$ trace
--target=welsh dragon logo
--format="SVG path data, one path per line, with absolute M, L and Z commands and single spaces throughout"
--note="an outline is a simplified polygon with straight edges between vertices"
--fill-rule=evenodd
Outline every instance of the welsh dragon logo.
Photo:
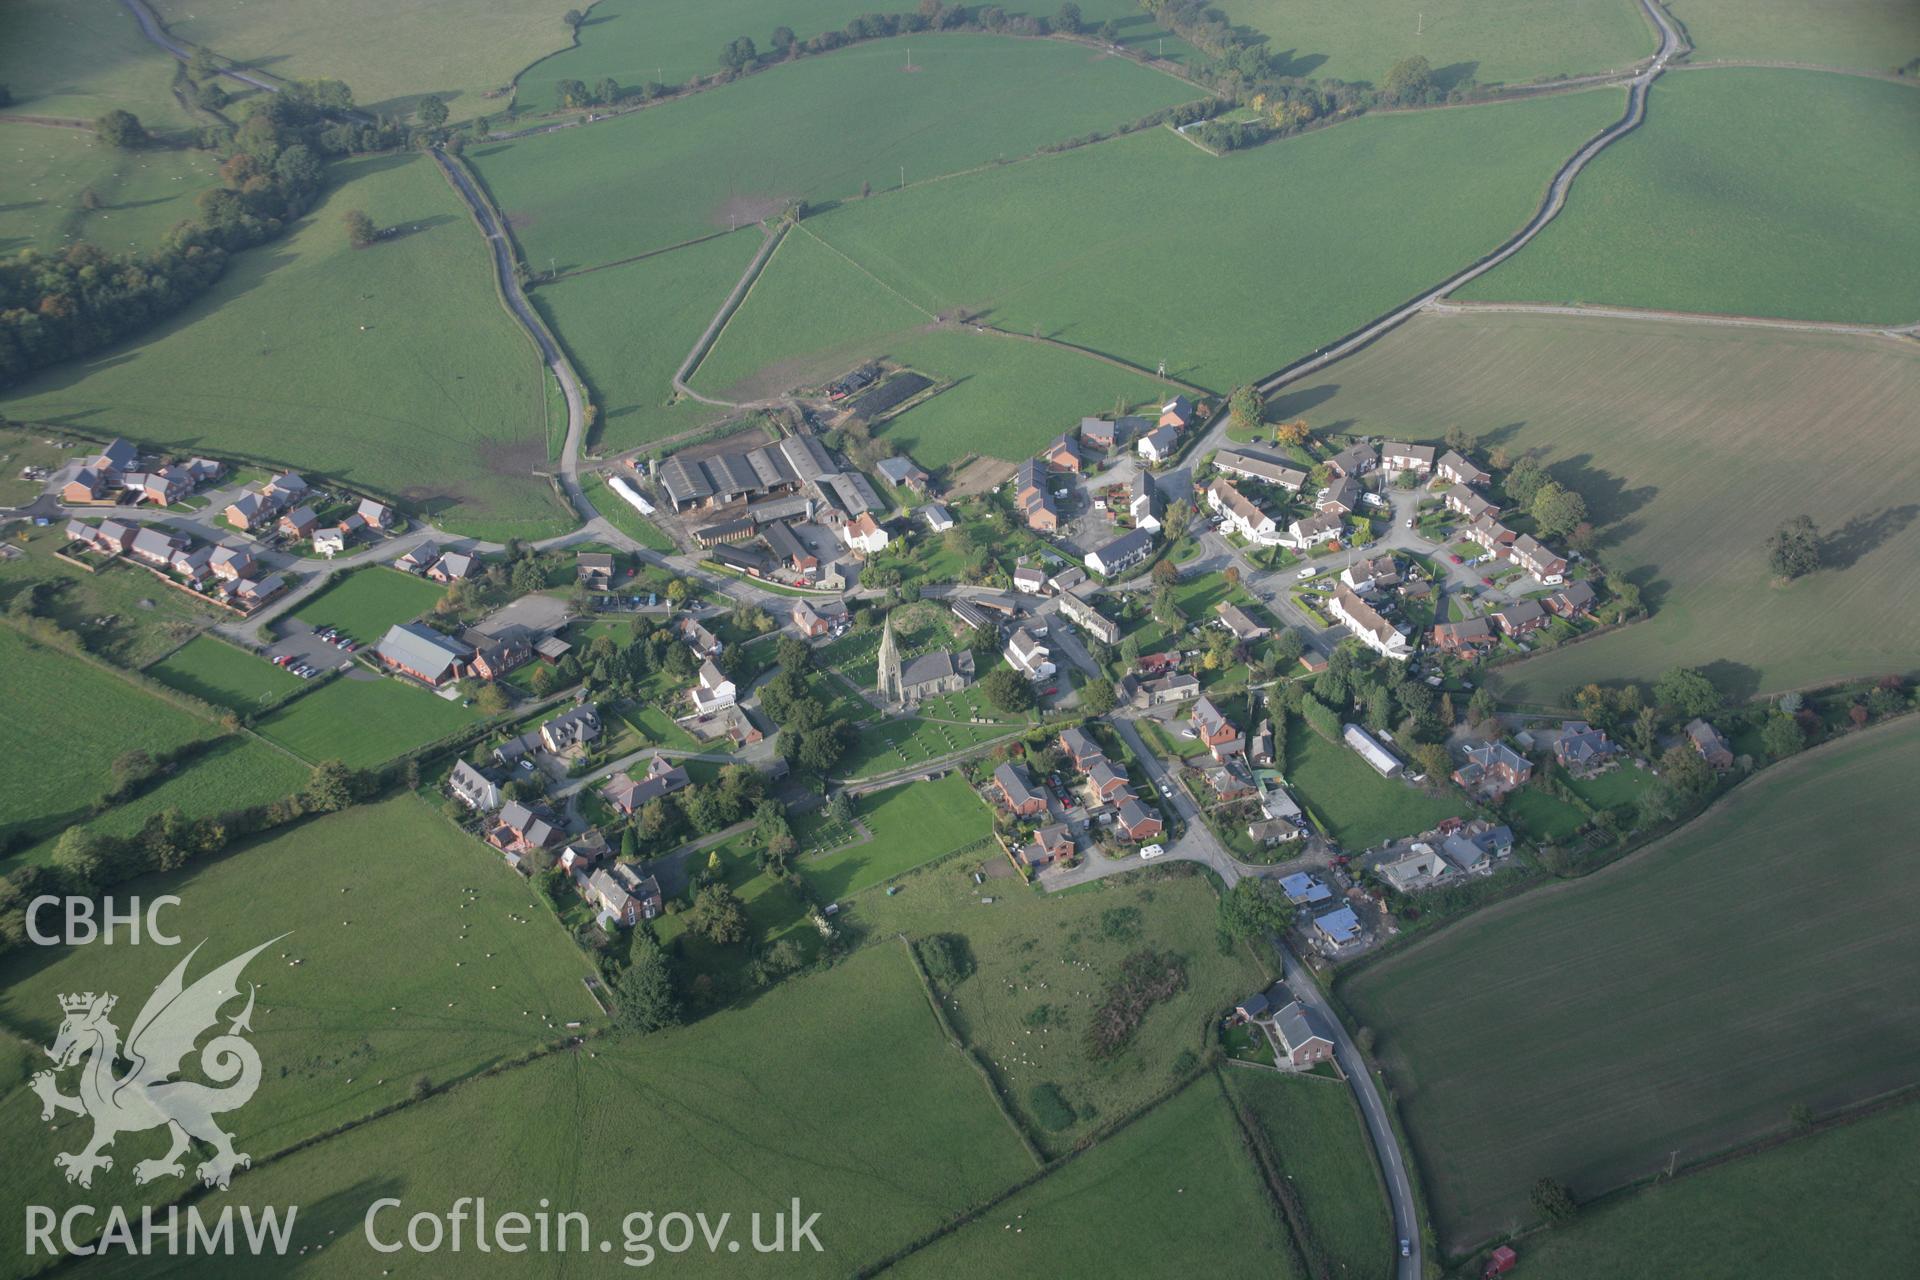
M 276 939 L 263 943 L 186 986 L 183 977 L 199 946 L 195 947 L 153 992 L 135 1020 L 123 1046 L 110 1016 L 118 997 L 90 992 L 59 997 L 64 1018 L 49 1054 L 57 1067 L 37 1072 L 30 1083 L 43 1102 L 42 1120 L 51 1121 L 59 1111 L 88 1116 L 95 1122 L 92 1138 L 81 1151 L 56 1154 L 54 1161 L 70 1181 L 89 1188 L 95 1171 L 112 1169 L 112 1157 L 104 1153 L 118 1135 L 166 1126 L 171 1146 L 163 1157 L 138 1161 L 133 1170 L 139 1185 L 164 1176 L 184 1177 L 181 1159 L 194 1139 L 213 1147 L 214 1156 L 197 1166 L 196 1174 L 208 1187 L 227 1188 L 235 1171 L 250 1165 L 250 1156 L 239 1152 L 214 1117 L 242 1106 L 253 1096 L 262 1075 L 259 1054 L 240 1033 L 249 1031 L 255 992 L 247 983 L 245 1008 L 199 1051 L 200 1072 L 221 1087 L 173 1079 L 203 1033 L 219 1023 L 221 1007 L 241 995 L 239 977 L 246 964 Z M 55 1072 L 80 1066 L 77 1097 L 60 1093 Z

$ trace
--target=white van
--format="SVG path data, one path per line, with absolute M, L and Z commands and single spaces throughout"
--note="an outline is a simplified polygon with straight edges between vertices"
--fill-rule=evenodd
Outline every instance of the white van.
M 1145 860 L 1157 858 L 1163 856 L 1166 851 L 1163 845 L 1156 843 L 1143 847 L 1140 852 L 1141 859 Z

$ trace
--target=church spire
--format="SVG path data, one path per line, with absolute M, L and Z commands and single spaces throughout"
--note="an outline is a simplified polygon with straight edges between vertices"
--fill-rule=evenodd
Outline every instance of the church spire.
M 877 657 L 878 691 L 883 700 L 897 703 L 904 700 L 904 694 L 900 659 L 889 614 L 885 619 Z

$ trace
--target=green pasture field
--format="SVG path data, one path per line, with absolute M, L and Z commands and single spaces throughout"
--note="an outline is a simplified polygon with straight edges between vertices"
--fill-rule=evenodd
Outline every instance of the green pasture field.
M 0 252 L 28 248 L 56 250 L 83 239 L 111 252 L 151 249 L 175 223 L 198 215 L 194 199 L 215 181 L 215 162 L 207 152 L 158 148 L 133 153 L 115 149 L 86 131 L 0 122 L 0 172 L 13 198 L 0 206 Z M 90 191 L 100 200 L 99 208 L 89 210 L 82 206 L 83 194 Z
M 507 109 L 509 98 L 486 99 L 485 94 L 508 87 L 522 66 L 570 43 L 560 10 L 528 5 L 521 0 L 458 0 L 426 6 L 385 3 L 380 0 L 332 0 L 321 6 L 294 0 L 156 0 L 155 6 L 177 39 L 208 46 L 219 54 L 286 80 L 329 78 L 344 80 L 354 91 L 356 104 L 373 113 L 399 115 L 411 111 L 421 95 L 436 93 L 446 102 L 454 121 L 485 114 L 496 119 Z
M 1110 130 L 1157 109 L 1202 96 L 1187 83 L 1074 43 L 949 34 L 915 36 L 910 45 L 917 72 L 905 72 L 906 41 L 867 42 L 605 123 L 468 151 L 532 264 L 557 260 L 561 270 L 605 263 L 778 214 L 793 199 L 813 204 L 857 198 L 863 181 L 884 192 L 905 179 L 914 183 L 1020 156 L 1090 130 Z
M 1397 778 L 1383 778 L 1342 742 L 1329 742 L 1307 726 L 1302 718 L 1289 716 L 1286 736 L 1284 778 L 1297 795 L 1329 828 L 1327 834 L 1345 850 L 1356 851 L 1432 828 L 1447 817 L 1469 815 L 1469 805 L 1455 788 L 1437 797 Z
M 236 255 L 222 280 L 194 304 L 136 341 L 44 371 L 9 394 L 0 409 L 14 417 L 123 433 L 130 438 L 318 472 L 344 485 L 392 497 L 437 520 L 486 519 L 496 528 L 549 523 L 559 505 L 534 468 L 546 466 L 543 372 L 533 348 L 497 302 L 487 250 L 454 192 L 426 156 L 381 156 L 338 162 L 328 170 L 332 188 L 289 238 Z M 350 248 L 341 224 L 343 212 L 358 208 L 397 234 L 362 251 Z
M 1675 1275 L 1740 1277 L 1744 1280 L 1794 1280 L 1830 1272 L 1840 1252 L 1846 1270 L 1859 1275 L 1900 1275 L 1910 1264 L 1911 1214 L 1888 1206 L 1909 1203 L 1916 1189 L 1912 1154 L 1920 1137 L 1920 1109 L 1910 1105 L 1859 1121 L 1584 1209 L 1576 1222 L 1527 1239 L 1519 1247 L 1528 1275 L 1554 1280 L 1605 1280 L 1632 1273 L 1652 1257 Z
M 115 108 L 131 111 L 150 129 L 172 137 L 198 123 L 172 96 L 177 61 L 144 38 L 132 14 L 117 0 L 15 0 L 0 9 L 0 79 L 13 95 L 9 113 L 91 121 Z
M 211 862 L 122 886 L 120 892 L 180 897 L 163 920 L 184 944 L 16 950 L 0 969 L 0 1020 L 33 1041 L 50 1044 L 60 1019 L 59 993 L 106 989 L 122 995 L 113 1019 L 125 1035 L 148 993 L 198 944 L 187 980 L 281 934 L 244 972 L 257 987 L 250 1037 L 264 1064 L 258 1094 L 227 1122 L 257 1167 L 233 1183 L 241 1195 L 265 1156 L 406 1098 L 419 1076 L 443 1086 L 568 1035 L 566 1022 L 599 1023 L 598 1009 L 582 982 L 592 968 L 527 885 L 484 846 L 457 831 L 427 803 L 404 797 L 308 822 Z M 50 1157 L 83 1141 L 84 1124 L 43 1125 L 37 1097 L 18 1090 L 0 1099 L 0 1128 L 9 1144 L 3 1192 L 15 1203 L 84 1203 L 89 1193 L 67 1184 Z M 165 1150 L 163 1134 L 123 1134 L 114 1147 L 113 1195 L 138 1196 L 122 1169 Z M 22 1270 L 20 1223 L 0 1224 L 9 1275 Z M 153 1198 L 184 1192 L 188 1184 L 162 1178 L 143 1194 Z M 362 1177 L 395 1168 L 390 1155 L 362 1165 Z
M 1344 1082 L 1281 1075 L 1266 1071 L 1231 1069 L 1222 1072 L 1230 1095 L 1238 1105 L 1250 1111 L 1265 1134 L 1300 1203 L 1314 1241 L 1331 1257 L 1339 1276 L 1384 1278 L 1393 1274 L 1393 1226 L 1381 1180 L 1352 1094 Z
M 1275 56 L 1286 54 L 1286 74 L 1381 84 L 1394 62 L 1416 54 L 1427 57 L 1437 81 L 1447 89 L 1470 79 L 1483 84 L 1515 83 L 1623 69 L 1655 53 L 1657 37 L 1634 0 L 1498 0 L 1493 4 L 1462 0 L 1368 0 L 1330 6 L 1303 0 L 1237 0 L 1232 18 L 1272 37 L 1266 48 Z
M 973 453 L 1016 461 L 1032 454 L 1061 432 L 1076 429 L 1079 417 L 1111 414 L 1119 402 L 1129 410 L 1162 403 L 1177 391 L 1145 372 L 1136 373 L 1065 348 L 995 333 L 979 334 L 963 327 L 892 335 L 873 352 L 952 385 L 885 423 L 884 438 L 928 469 L 950 465 Z
M 1814 71 L 1734 68 L 1676 74 L 1658 82 L 1645 125 L 1598 156 L 1576 183 L 1565 211 L 1519 254 L 1461 290 L 1461 298 L 1595 304 L 1904 326 L 1920 319 L 1920 234 L 1910 216 L 1913 172 L 1920 167 L 1920 93 L 1905 85 Z
M 770 53 L 773 27 L 787 25 L 804 41 L 824 31 L 842 29 L 853 18 L 876 11 L 858 0 L 717 0 L 600 0 L 592 9 L 577 45 L 532 65 L 519 75 L 517 102 L 522 109 L 549 110 L 558 107 L 557 83 L 572 78 L 592 86 L 610 76 L 628 90 L 648 82 L 676 86 L 721 71 L 720 50 L 737 36 L 751 37 L 762 54 Z M 1159 30 L 1131 0 L 1089 0 L 1081 5 L 1083 23 L 1094 30 L 1111 18 L 1120 26 L 1120 45 L 1147 54 L 1163 53 L 1168 60 L 1183 60 L 1193 54 L 1190 45 Z M 1011 13 L 1052 17 L 1057 9 L 1041 2 L 1003 6 Z
M 690 381 L 705 394 L 748 400 L 776 394 L 859 364 L 877 340 L 936 322 L 934 316 L 892 291 L 817 237 L 803 223 L 786 236 Z M 814 315 L 805 334 L 795 334 L 787 328 L 793 316 L 809 312 Z M 802 365 L 789 364 L 782 357 L 795 350 L 808 353 Z M 821 307 L 821 299 L 833 297 L 835 306 Z
M 1289 1235 L 1247 1150 L 1232 1109 L 1215 1078 L 1207 1076 L 980 1218 L 910 1256 L 887 1273 L 908 1280 L 968 1280 L 985 1275 L 1105 1277 L 1115 1274 L 1172 1276 L 1202 1270 L 1210 1277 L 1299 1277 L 1303 1275 Z
M 611 453 L 700 428 L 723 417 L 727 410 L 678 397 L 671 377 L 722 305 L 759 247 L 759 235 L 750 229 L 629 263 L 586 272 L 541 285 L 530 293 L 534 303 L 563 342 L 600 411 L 593 438 L 597 450 Z
M 377 644 L 394 624 L 413 621 L 430 609 L 445 594 L 444 586 L 390 567 L 377 565 L 355 570 L 334 580 L 300 606 L 293 615 L 314 627 L 335 626 L 363 645 Z
M 0 596 L 8 597 L 31 582 L 43 582 L 53 590 L 44 610 L 59 625 L 82 636 L 89 652 L 123 666 L 141 667 L 167 654 L 208 627 L 217 618 L 231 617 L 164 583 L 142 568 L 121 561 L 91 572 L 54 558 L 52 553 L 65 544 L 64 521 L 45 528 L 17 529 L 10 541 L 25 554 L 0 561 Z
M 1172 1084 L 1183 1053 L 1203 1054 L 1214 1041 L 1213 1026 L 1223 1009 L 1272 981 L 1264 964 L 1244 947 L 1222 954 L 1216 940 L 1216 894 L 1205 877 L 1183 869 L 1170 874 L 1148 868 L 1054 896 L 1024 887 L 1002 853 L 989 849 L 978 858 L 961 857 L 903 876 L 898 895 L 863 894 L 840 917 L 869 936 L 957 934 L 966 938 L 975 967 L 948 995 L 947 1012 L 957 1031 L 987 1062 L 1027 1127 L 1051 1158 L 1063 1154 L 1094 1131 L 1144 1106 Z M 1111 1060 L 1095 1059 L 1086 1044 L 1089 1013 L 1124 960 L 1142 949 L 1179 954 L 1186 961 L 1187 989 L 1149 1009 L 1133 1040 Z M 1044 1128 L 1031 1111 L 1033 1089 L 1052 1083 L 1075 1114 L 1072 1123 L 1058 1130 Z M 983 886 L 973 883 L 975 869 L 989 875 Z
M 1674 0 L 1668 10 L 1686 29 L 1695 49 L 1692 60 L 1745 59 L 1803 62 L 1885 72 L 1920 57 L 1920 11 L 1905 0 Z
M 371 767 L 447 735 L 474 721 L 477 712 L 394 678 L 361 678 L 366 673 L 356 670 L 331 680 L 327 685 L 262 718 L 256 729 L 264 736 L 314 764 L 337 758 L 354 767 Z
M 242 712 L 291 692 L 304 683 L 296 676 L 262 658 L 204 633 L 147 670 L 147 674 L 170 686 L 214 704 L 227 706 Z
M 127 837 L 137 834 L 151 815 L 175 808 L 189 818 L 218 815 L 240 809 L 266 805 L 300 791 L 310 780 L 311 768 L 274 745 L 245 734 L 230 734 L 211 743 L 175 774 L 95 818 L 75 817 L 98 834 Z M 62 830 L 50 827 L 43 838 L 16 853 L 10 861 L 17 864 L 49 865 Z
M 1604 90 L 1457 111 L 1369 117 L 1217 159 L 1164 128 L 842 205 L 807 221 L 808 229 L 927 312 L 965 311 L 1009 332 L 1052 338 L 1154 370 L 1163 358 L 1172 376 L 1218 391 L 1267 372 L 1363 323 L 1491 249 L 1531 216 L 1556 165 L 1621 112 L 1621 94 Z M 1408 187 L 1429 192 L 1419 236 L 1405 235 L 1397 208 Z M 784 317 L 787 326 L 804 332 L 832 301 Z M 1194 191 L 1209 191 L 1207 219 L 1192 220 Z M 1075 412 L 1108 412 L 1112 393 Z M 1048 435 L 1073 426 L 1073 421 L 1049 420 Z M 1153 270 L 1135 266 L 1150 247 Z
M 72 822 L 84 821 L 86 808 L 111 785 L 110 763 L 124 752 L 143 750 L 156 755 L 219 734 L 217 727 L 75 657 L 30 642 L 9 627 L 0 627 L 0 703 L 8 709 L 0 718 L 0 752 L 17 766 L 0 772 L 0 830 L 58 830 Z M 58 726 L 58 749 L 49 747 L 49 727 Z
M 541 1199 L 589 1215 L 595 1238 L 612 1241 L 614 1253 L 595 1257 L 590 1269 L 617 1267 L 625 1215 L 646 1207 L 705 1206 L 709 1221 L 730 1212 L 729 1235 L 746 1242 L 751 1213 L 761 1213 L 764 1240 L 796 1194 L 817 1222 L 821 1254 L 804 1245 L 778 1259 L 781 1275 L 844 1276 L 887 1255 L 1033 1171 L 978 1074 L 947 1044 L 901 944 L 888 939 L 827 972 L 783 984 L 749 1005 L 712 1015 L 693 1026 L 640 1039 L 602 1039 L 411 1107 L 236 1180 L 228 1198 L 245 1204 L 300 1204 L 298 1242 L 328 1245 L 300 1260 L 301 1271 L 317 1279 L 371 1275 L 394 1261 L 369 1248 L 361 1225 L 372 1199 L 403 1195 L 407 1213 L 484 1191 L 490 1207 L 536 1213 Z M 588 1263 L 578 1250 L 485 1255 L 469 1248 L 458 1257 L 462 1273 L 485 1276 L 577 1276 Z M 681 1274 L 740 1275 L 740 1258 L 704 1249 L 651 1256 Z M 258 1264 L 243 1257 L 195 1263 L 208 1276 L 257 1274 Z
M 798 866 L 824 901 L 840 900 L 991 835 L 991 815 L 961 773 L 954 772 L 932 783 L 912 783 L 859 797 L 858 818 L 872 834 L 873 840 L 801 860 Z
M 1903 785 L 1920 761 L 1920 719 L 1908 717 L 1777 765 L 1674 834 L 1592 877 L 1504 902 L 1352 976 L 1342 991 L 1359 1024 L 1372 1029 L 1422 1171 L 1442 1244 L 1451 1251 L 1532 1220 L 1527 1193 L 1537 1177 L 1553 1176 L 1583 1199 L 1665 1168 L 1673 1151 L 1683 1163 L 1785 1128 L 1794 1104 L 1821 1111 L 1912 1083 L 1920 1066 L 1920 1005 L 1904 890 L 1919 864 Z
M 1592 680 L 1651 679 L 1673 664 L 1701 666 L 1737 695 L 1797 688 L 1853 676 L 1911 669 L 1911 602 L 1920 586 L 1920 522 L 1913 520 L 1910 478 L 1920 466 L 1920 353 L 1889 340 L 1641 320 L 1491 314 L 1419 318 L 1364 351 L 1275 397 L 1277 411 L 1353 432 L 1436 440 L 1454 423 L 1476 436 L 1482 449 L 1536 450 L 1557 476 L 1583 494 L 1602 532 L 1605 563 L 1639 583 L 1656 614 L 1649 620 L 1502 668 L 1492 678 L 1505 697 L 1539 705 L 1568 707 L 1573 691 Z M 1772 586 L 1763 544 L 1774 523 L 1801 512 L 1810 515 L 1834 542 L 1830 568 L 1783 588 Z M 1812 468 L 1797 462 L 1808 440 L 1845 440 Z

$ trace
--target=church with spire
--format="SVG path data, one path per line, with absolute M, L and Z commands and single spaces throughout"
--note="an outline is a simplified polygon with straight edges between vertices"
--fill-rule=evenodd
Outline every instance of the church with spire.
M 890 614 L 884 622 L 878 653 L 878 693 L 889 706 L 913 707 L 925 699 L 964 689 L 973 680 L 975 668 L 971 650 L 935 650 L 903 663 Z

